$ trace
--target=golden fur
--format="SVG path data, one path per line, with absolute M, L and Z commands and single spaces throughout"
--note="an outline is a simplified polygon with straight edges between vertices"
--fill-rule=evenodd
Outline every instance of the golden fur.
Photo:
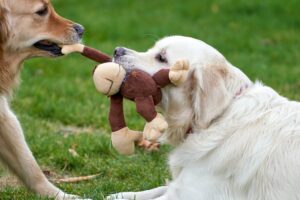
M 42 56 L 51 56 L 49 53 L 32 47 L 32 44 L 40 40 L 46 39 L 59 44 L 70 44 L 76 42 L 78 40 L 73 28 L 74 23 L 61 17 L 56 13 L 48 0 L 0 0 L 0 77 L 0 93 L 6 92 L 4 93 L 10 92 L 17 81 L 19 71 L 24 60 L 31 57 Z M 35 12 L 41 7 L 47 6 L 49 10 L 49 14 L 45 17 L 35 16 Z
M 24 60 L 34 57 L 42 56 L 45 57 L 52 57 L 60 55 L 59 44 L 72 44 L 80 41 L 83 31 L 82 27 L 72 22 L 57 15 L 51 4 L 50 0 L 0 0 L 0 160 L 6 164 L 13 173 L 15 173 L 28 189 L 35 192 L 40 195 L 52 197 L 56 199 L 74 199 L 74 196 L 66 194 L 49 182 L 44 175 L 36 162 L 25 141 L 21 127 L 15 115 L 11 110 L 9 104 L 9 97 L 11 92 L 18 82 L 18 77 Z

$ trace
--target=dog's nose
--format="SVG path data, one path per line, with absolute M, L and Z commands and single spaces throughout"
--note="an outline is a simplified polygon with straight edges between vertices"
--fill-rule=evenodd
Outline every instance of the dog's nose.
M 114 52 L 114 57 L 120 57 L 125 55 L 126 53 L 126 49 L 122 47 L 117 47 Z
M 82 38 L 82 37 L 84 33 L 84 27 L 83 26 L 79 24 L 75 24 L 73 27 L 80 38 Z

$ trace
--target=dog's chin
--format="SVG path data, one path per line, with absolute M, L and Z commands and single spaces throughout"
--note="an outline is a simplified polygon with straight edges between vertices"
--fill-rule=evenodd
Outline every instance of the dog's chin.
M 61 46 L 60 48 L 59 44 L 46 40 L 42 40 L 33 44 L 33 47 L 40 50 L 41 52 L 37 55 L 35 56 L 45 56 L 54 57 L 63 56 L 62 52 L 61 51 Z

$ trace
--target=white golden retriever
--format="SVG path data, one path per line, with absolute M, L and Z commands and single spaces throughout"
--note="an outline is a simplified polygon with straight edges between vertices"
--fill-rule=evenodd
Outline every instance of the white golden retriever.
M 112 195 L 107 199 L 146 200 L 230 200 L 300 200 L 300 104 L 289 100 L 281 96 L 271 88 L 258 83 L 251 82 L 247 76 L 237 68 L 228 62 L 218 51 L 201 41 L 192 38 L 177 36 L 161 39 L 155 46 L 145 53 L 140 53 L 124 48 L 116 48 L 115 61 L 128 68 L 135 67 L 146 71 L 151 74 L 164 67 L 172 66 L 178 60 L 187 60 L 190 64 L 188 79 L 179 87 L 169 86 L 163 90 L 163 100 L 161 107 L 169 124 L 169 128 L 165 135 L 167 141 L 177 147 L 170 155 L 169 162 L 173 178 L 172 182 L 166 186 L 142 192 L 129 192 Z

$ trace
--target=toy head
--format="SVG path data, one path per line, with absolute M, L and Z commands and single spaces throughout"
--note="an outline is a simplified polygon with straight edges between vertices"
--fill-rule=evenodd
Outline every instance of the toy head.
M 126 75 L 126 72 L 124 68 L 120 65 L 115 63 L 109 62 L 110 63 L 106 63 L 98 65 L 94 71 L 93 78 L 96 89 L 101 93 L 105 95 L 110 96 L 116 94 L 120 89 L 122 83 Z

